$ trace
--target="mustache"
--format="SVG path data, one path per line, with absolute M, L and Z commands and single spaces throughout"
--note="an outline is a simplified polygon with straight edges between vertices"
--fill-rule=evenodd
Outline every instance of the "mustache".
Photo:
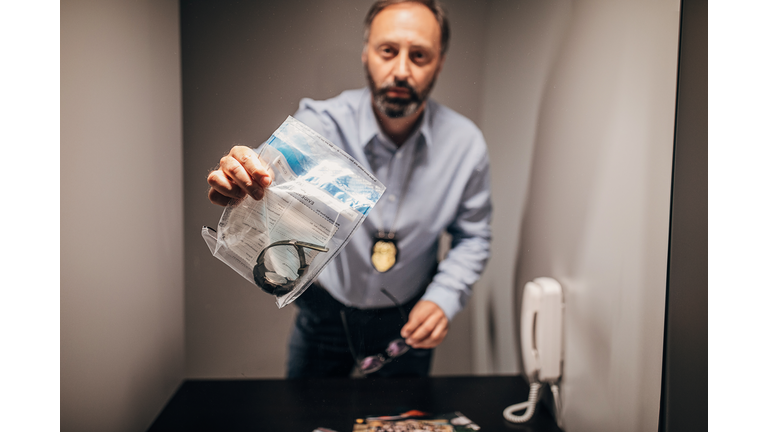
M 385 96 L 389 99 L 399 99 L 412 100 L 419 99 L 417 91 L 405 80 L 394 80 L 394 82 L 387 84 L 382 85 L 377 91 L 377 95 Z M 393 88 L 398 88 L 407 90 L 409 94 L 409 98 L 393 97 L 395 98 L 386 96 L 386 92 Z

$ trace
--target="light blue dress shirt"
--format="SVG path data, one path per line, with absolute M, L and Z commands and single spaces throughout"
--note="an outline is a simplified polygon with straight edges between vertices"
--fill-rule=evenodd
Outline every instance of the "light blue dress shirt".
M 486 145 L 481 132 L 469 119 L 430 99 L 427 103 L 420 127 L 399 148 L 381 131 L 375 118 L 369 89 L 349 90 L 332 99 L 321 101 L 302 99 L 294 117 L 306 124 L 354 157 L 386 186 L 386 192 L 341 252 L 318 277 L 317 281 L 337 300 L 347 305 L 365 309 L 393 306 L 392 301 L 380 291 L 383 287 L 402 304 L 426 289 L 421 299 L 433 301 L 452 319 L 467 303 L 473 283 L 477 281 L 489 257 L 491 211 L 489 161 Z M 389 232 L 394 225 L 399 253 L 397 262 L 388 272 L 380 273 L 371 265 L 371 252 L 374 235 L 380 231 Z M 437 255 L 440 234 L 444 229 L 453 236 L 452 246 L 446 258 L 438 264 Z

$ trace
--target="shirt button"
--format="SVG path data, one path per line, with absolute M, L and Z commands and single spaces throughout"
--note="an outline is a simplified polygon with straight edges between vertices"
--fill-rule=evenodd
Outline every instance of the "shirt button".
M 390 195 L 389 198 L 388 198 L 390 202 L 394 202 L 396 200 L 396 196 L 392 195 Z
M 399 159 L 402 157 L 402 153 L 398 152 L 397 154 L 396 152 L 396 158 Z

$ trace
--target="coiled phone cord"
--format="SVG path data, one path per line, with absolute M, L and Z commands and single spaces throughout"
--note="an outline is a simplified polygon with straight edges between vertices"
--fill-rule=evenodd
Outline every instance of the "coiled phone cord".
M 541 388 L 541 384 L 537 382 L 533 382 L 530 387 L 529 397 L 528 401 L 520 403 L 507 407 L 503 413 L 504 418 L 513 423 L 521 423 L 529 421 L 533 416 Z M 562 428 L 561 411 L 562 413 L 562 404 L 560 396 L 559 387 L 556 383 L 551 383 L 550 388 L 552 392 L 555 405 L 555 417 L 558 427 Z M 519 416 L 513 413 L 524 409 L 526 410 L 523 414 Z
M 537 382 L 531 382 L 528 401 L 509 406 L 503 412 L 504 419 L 514 423 L 523 423 L 529 421 L 533 416 L 538 399 L 538 395 L 541 384 Z M 525 409 L 525 412 L 519 416 L 513 413 Z

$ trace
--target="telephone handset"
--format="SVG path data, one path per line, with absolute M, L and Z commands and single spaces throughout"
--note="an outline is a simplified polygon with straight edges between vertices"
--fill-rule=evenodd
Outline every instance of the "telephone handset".
M 562 291 L 560 284 L 554 279 L 541 277 L 527 283 L 524 289 L 521 318 L 521 336 L 522 354 L 525 372 L 530 381 L 549 382 L 554 382 L 558 380 L 561 374 L 562 348 L 562 314 L 563 310 Z
M 551 278 L 541 277 L 525 284 L 521 312 L 521 344 L 524 369 L 530 384 L 530 392 L 528 401 L 510 406 L 504 410 L 504 417 L 511 422 L 520 423 L 527 422 L 533 415 L 542 383 L 549 384 L 555 400 L 556 416 L 559 417 L 559 383 L 562 367 L 563 299 L 562 288 L 558 282 Z M 515 415 L 514 412 L 525 410 L 522 415 Z

